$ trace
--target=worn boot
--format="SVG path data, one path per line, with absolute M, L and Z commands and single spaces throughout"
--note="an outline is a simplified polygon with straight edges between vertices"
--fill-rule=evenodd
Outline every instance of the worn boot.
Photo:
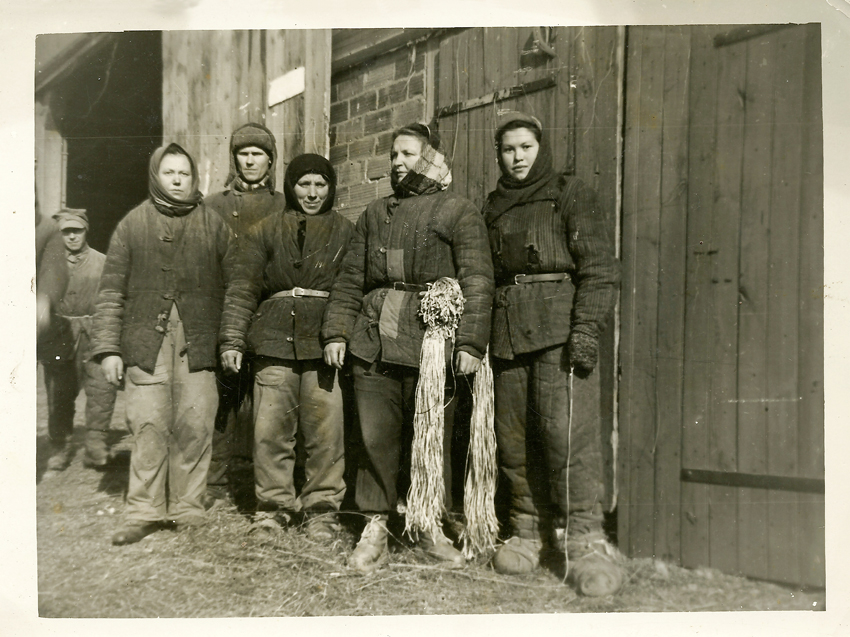
M 163 522 L 128 522 L 121 527 L 116 533 L 114 533 L 111 539 L 113 545 L 125 545 L 138 542 L 149 535 L 163 528 Z
M 341 528 L 336 510 L 332 508 L 326 509 L 312 509 L 306 512 L 307 518 L 304 527 L 305 534 L 311 540 L 322 543 L 331 542 L 335 539 L 337 533 Z
M 624 560 L 619 551 L 608 542 L 602 529 L 601 522 L 588 522 L 580 517 L 576 519 L 571 515 L 567 538 L 568 580 L 576 589 L 578 593 L 587 596 L 596 597 L 617 594 L 625 580 L 625 572 L 622 565 Z
M 348 566 L 363 573 L 370 573 L 376 570 L 388 562 L 388 539 L 387 522 L 388 516 L 384 514 L 374 515 L 364 529 L 359 540 L 353 552 L 348 559 Z
M 105 468 L 109 461 L 110 457 L 109 447 L 106 441 L 107 432 L 103 430 L 91 429 L 87 429 L 85 436 L 85 455 L 83 461 L 84 466 L 90 468 L 101 469 Z
M 541 541 L 524 538 L 517 536 L 513 536 L 498 548 L 493 558 L 493 565 L 496 571 L 502 574 L 512 575 L 529 573 L 537 569 L 539 565 L 539 558 L 542 545 Z
M 420 531 L 418 534 L 417 547 L 427 555 L 441 562 L 449 568 L 462 568 L 465 564 L 465 560 L 461 552 L 455 548 L 450 539 L 446 537 L 441 528 L 439 528 L 433 533 L 426 531 Z
M 70 463 L 72 452 L 71 445 L 68 444 L 64 438 L 50 441 L 50 456 L 47 465 L 47 470 L 43 477 L 47 478 L 51 477 L 57 473 L 65 470 Z

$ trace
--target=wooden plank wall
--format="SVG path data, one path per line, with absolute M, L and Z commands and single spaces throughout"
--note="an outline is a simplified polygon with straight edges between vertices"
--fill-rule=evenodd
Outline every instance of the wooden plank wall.
M 494 139 L 499 111 L 519 110 L 540 118 L 552 146 L 556 168 L 575 172 L 597 191 L 601 211 L 608 216 L 612 234 L 616 232 L 618 145 L 617 109 L 620 72 L 617 52 L 618 36 L 616 28 L 553 28 L 548 35 L 555 53 L 554 58 L 533 49 L 533 28 L 473 28 L 442 38 L 436 62 L 435 105 L 437 109 L 500 90 L 549 77 L 556 78 L 555 87 L 467 110 L 439 120 L 439 129 L 452 158 L 453 189 L 482 207 L 488 193 L 494 189 L 500 174 L 495 154 Z M 607 509 L 615 505 L 614 456 L 611 440 L 614 423 L 615 364 L 613 319 L 600 340 L 600 366 L 593 398 L 602 402 L 604 449 L 607 472 Z
M 193 154 L 199 166 L 202 191 L 207 194 L 221 190 L 229 170 L 228 150 L 231 131 L 249 121 L 264 123 L 276 135 L 279 159 L 276 169 L 276 180 L 280 189 L 286 166 L 293 157 L 304 152 L 317 152 L 327 157 L 330 77 L 331 30 L 253 30 L 249 31 L 163 31 L 163 136 L 165 141 L 177 141 Z M 306 91 L 271 108 L 266 107 L 269 81 L 299 66 L 306 66 Z
M 681 482 L 680 469 L 823 479 L 822 141 L 819 32 L 817 25 L 784 29 L 717 47 L 713 38 L 726 27 L 632 27 L 628 28 L 623 235 L 622 381 L 620 390 L 621 468 L 620 546 L 632 556 L 651 556 L 769 579 L 823 586 L 823 495 Z
M 46 96 L 43 100 L 37 100 L 35 104 L 35 135 L 36 183 L 38 191 L 39 209 L 42 216 L 51 216 L 64 205 L 66 172 L 65 167 L 65 143 L 53 120 Z

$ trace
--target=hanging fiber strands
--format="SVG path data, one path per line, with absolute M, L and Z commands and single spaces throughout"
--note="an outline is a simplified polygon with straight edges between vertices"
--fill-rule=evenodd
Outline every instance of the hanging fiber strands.
M 464 489 L 464 510 L 466 524 L 461 536 L 464 545 L 463 550 L 464 557 L 470 559 L 477 555 L 494 549 L 498 531 L 498 521 L 496 517 L 494 501 L 497 481 L 496 440 L 494 428 L 494 402 L 493 375 L 489 360 L 489 347 L 475 376 L 473 387 L 473 408 L 470 426 L 470 439 L 467 460 L 467 471 Z
M 463 311 L 464 300 L 458 280 L 444 277 L 431 284 L 421 299 L 419 313 L 426 326 L 420 357 L 419 379 L 416 390 L 414 425 L 414 436 L 411 454 L 411 483 L 408 494 L 405 532 L 416 540 L 419 531 L 424 531 L 436 536 L 439 532 L 441 519 L 445 511 L 445 487 L 443 475 L 444 395 L 446 367 L 445 354 L 445 341 L 448 337 L 453 341 L 458 323 Z

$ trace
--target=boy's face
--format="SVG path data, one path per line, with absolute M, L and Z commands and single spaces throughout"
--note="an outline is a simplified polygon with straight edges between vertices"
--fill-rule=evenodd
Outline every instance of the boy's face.
M 240 174 L 246 183 L 259 183 L 268 173 L 271 161 L 267 153 L 260 148 L 255 146 L 248 146 L 240 149 L 236 152 L 236 158 Z

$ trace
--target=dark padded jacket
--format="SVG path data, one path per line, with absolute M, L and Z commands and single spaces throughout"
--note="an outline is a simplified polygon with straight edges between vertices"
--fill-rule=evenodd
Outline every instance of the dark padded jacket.
M 149 374 L 153 372 L 172 304 L 176 303 L 185 331 L 190 372 L 217 365 L 217 338 L 226 283 L 231 268 L 228 264 L 230 232 L 218 214 L 201 204 L 184 216 L 168 216 L 159 212 L 149 200 L 129 212 L 119 223 L 112 236 L 100 284 L 93 325 L 92 357 L 121 354 L 125 366 L 138 366 Z
M 205 197 L 205 206 L 219 213 L 230 229 L 233 234 L 234 238 L 240 238 L 253 226 L 273 213 L 282 212 L 286 206 L 285 196 L 279 192 L 271 193 L 266 186 L 252 191 L 238 192 L 230 189 Z
M 496 193 L 492 192 L 484 209 L 498 286 L 496 293 L 491 344 L 494 356 L 506 359 L 567 342 L 571 329 L 598 338 L 613 308 L 619 276 L 619 265 L 615 257 L 611 230 L 605 215 L 598 208 L 594 191 L 577 177 L 561 175 L 529 200 L 498 214 L 490 205 Z M 510 285 L 516 274 L 568 273 L 570 278 L 562 282 L 539 282 Z
M 478 358 L 482 357 L 488 342 L 494 285 L 492 265 L 485 224 L 479 213 L 468 199 L 441 192 L 399 199 L 394 196 L 378 199 L 370 204 L 360 218 L 341 272 L 332 289 L 322 332 L 325 342 L 348 342 L 350 352 L 361 359 L 417 367 L 426 326 L 418 315 L 419 299 L 417 291 L 391 290 L 394 281 L 422 285 L 444 277 L 453 277 L 459 281 L 465 300 L 465 307 L 456 332 L 455 347 Z
M 250 351 L 257 355 L 300 360 L 321 358 L 323 350 L 320 333 L 327 298 L 305 296 L 269 298 L 277 292 L 298 287 L 315 290 L 329 291 L 344 259 L 354 228 L 352 223 L 334 211 L 311 216 L 288 208 L 283 212 L 274 214 L 258 223 L 242 236 L 235 259 L 234 274 L 227 291 L 220 335 L 220 350 Z M 303 224 L 304 236 L 303 252 L 298 246 L 299 224 Z

